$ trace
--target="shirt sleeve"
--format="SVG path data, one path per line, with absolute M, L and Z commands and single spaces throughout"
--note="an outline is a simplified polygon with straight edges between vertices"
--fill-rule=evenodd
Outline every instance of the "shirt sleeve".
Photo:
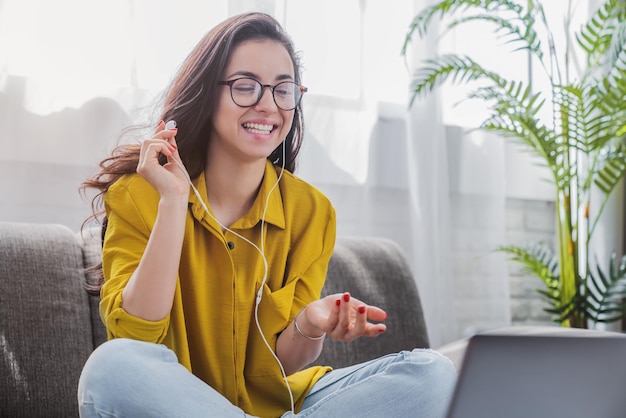
M 139 193 L 135 192 L 131 193 L 125 185 L 114 184 L 105 195 L 104 201 L 108 222 L 104 240 L 102 261 L 104 280 L 104 284 L 101 290 L 100 314 L 107 330 L 108 338 L 128 338 L 157 343 L 162 342 L 168 330 L 170 315 L 158 321 L 149 321 L 129 314 L 122 306 L 122 293 L 132 275 L 138 266 L 147 244 L 156 215 L 158 196 L 154 196 L 155 191 L 146 183 L 147 187 L 142 187 Z M 133 196 L 138 196 L 142 199 L 138 201 Z

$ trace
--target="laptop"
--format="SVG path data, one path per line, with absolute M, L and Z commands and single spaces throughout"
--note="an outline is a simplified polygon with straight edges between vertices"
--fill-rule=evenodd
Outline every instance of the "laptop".
M 448 412 L 447 418 L 626 418 L 626 335 L 589 337 L 479 334 L 470 338 L 459 373 L 459 377 Z

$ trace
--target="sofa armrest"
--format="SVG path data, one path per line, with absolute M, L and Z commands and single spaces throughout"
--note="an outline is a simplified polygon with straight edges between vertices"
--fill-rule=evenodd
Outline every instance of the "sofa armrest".
M 0 417 L 67 417 L 78 416 L 76 397 L 78 379 L 84 363 L 93 349 L 87 297 L 83 289 L 84 274 L 81 248 L 70 228 L 60 225 L 0 222 L 0 394 Z
M 85 269 L 85 284 L 88 286 L 95 286 L 101 281 L 102 273 L 101 267 L 102 253 L 102 227 L 90 227 L 82 230 L 76 233 L 77 238 L 81 244 L 83 252 L 83 262 Z M 93 332 L 93 344 L 94 349 L 107 340 L 107 334 L 106 329 L 100 317 L 99 308 L 100 299 L 99 294 L 95 294 L 92 290 L 88 295 L 90 310 L 90 316 Z

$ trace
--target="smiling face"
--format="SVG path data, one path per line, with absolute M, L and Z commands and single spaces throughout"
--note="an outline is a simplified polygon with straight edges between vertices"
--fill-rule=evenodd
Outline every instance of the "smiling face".
M 229 86 L 223 84 L 213 119 L 213 130 L 209 143 L 209 158 L 227 158 L 235 162 L 246 163 L 264 161 L 285 138 L 291 128 L 294 116 L 294 110 L 286 111 L 278 108 L 273 98 L 271 88 L 264 88 L 262 98 L 256 105 L 249 107 L 240 107 L 232 100 Z M 270 40 L 250 40 L 242 43 L 234 49 L 221 81 L 229 81 L 244 77 L 257 80 L 264 85 L 275 85 L 284 81 L 294 81 L 294 65 L 287 50 L 280 43 Z

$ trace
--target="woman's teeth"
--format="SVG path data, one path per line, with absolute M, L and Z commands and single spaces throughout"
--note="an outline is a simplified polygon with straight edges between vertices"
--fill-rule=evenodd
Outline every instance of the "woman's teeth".
M 273 128 L 273 125 L 269 125 L 254 123 L 245 123 L 244 122 L 243 127 L 250 132 L 258 134 L 270 134 Z

